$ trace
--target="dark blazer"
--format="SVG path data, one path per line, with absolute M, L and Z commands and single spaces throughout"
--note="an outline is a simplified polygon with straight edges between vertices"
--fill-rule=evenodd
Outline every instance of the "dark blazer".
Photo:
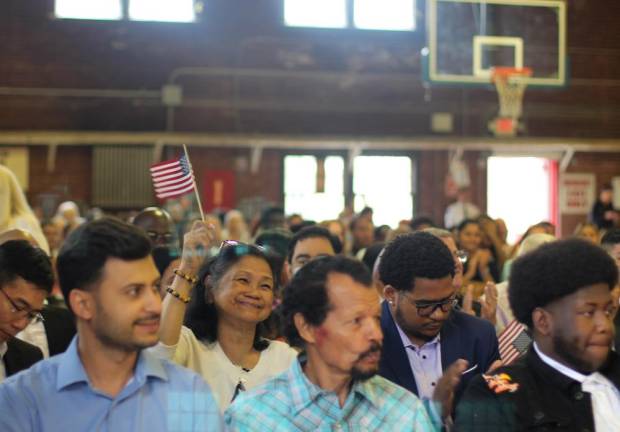
M 453 311 L 442 327 L 440 334 L 440 338 L 442 370 L 446 369 L 458 359 L 466 359 L 469 363 L 469 368 L 478 365 L 476 369 L 464 375 L 455 393 L 455 402 L 456 402 L 473 376 L 486 372 L 492 363 L 500 358 L 497 339 L 494 327 L 488 322 L 459 311 Z M 407 389 L 417 395 L 418 390 L 408 357 L 388 306 L 387 302 L 383 302 L 382 309 L 381 324 L 384 336 L 383 347 L 380 363 L 379 374 L 389 380 Z
M 16 338 L 12 338 L 7 341 L 7 351 L 3 358 L 7 377 L 17 373 L 22 370 L 27 369 L 35 363 L 43 359 L 43 355 L 40 349 L 35 346 Z
M 518 384 L 517 391 L 494 394 L 480 375 L 472 380 L 456 409 L 455 430 L 459 432 L 485 432 L 556 431 L 569 432 L 594 431 L 594 422 L 590 394 L 581 391 L 581 384 L 555 370 L 542 361 L 532 347 L 527 354 L 509 366 L 500 368 L 494 373 L 505 373 L 509 375 L 512 382 Z M 600 372 L 620 388 L 620 358 L 617 353 L 611 352 L 608 362 Z
M 52 306 L 48 306 L 43 309 L 42 314 L 44 318 L 44 324 L 48 345 L 50 356 L 65 352 L 71 341 L 76 333 L 76 328 L 73 314 L 68 309 Z

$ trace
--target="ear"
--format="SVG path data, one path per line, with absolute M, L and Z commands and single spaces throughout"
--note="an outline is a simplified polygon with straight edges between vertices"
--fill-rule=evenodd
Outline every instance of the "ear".
M 396 300 L 398 293 L 398 291 L 392 286 L 388 284 L 385 284 L 383 290 L 383 295 L 386 301 L 387 301 L 391 308 L 394 308 L 396 304 Z
M 548 336 L 552 333 L 553 329 L 553 318 L 550 312 L 542 308 L 538 307 L 532 313 L 532 317 L 533 329 L 543 336 Z
M 293 277 L 291 264 L 290 264 L 288 260 L 285 260 L 284 265 L 284 271 L 288 278 L 288 281 L 292 280 Z
M 92 293 L 84 290 L 76 289 L 72 289 L 69 295 L 69 303 L 74 314 L 79 318 L 86 320 L 90 320 L 94 315 L 96 307 L 95 306 L 95 301 L 93 297 Z
M 294 316 L 294 324 L 301 338 L 307 343 L 313 344 L 316 343 L 315 330 L 314 326 L 310 325 L 305 319 L 302 314 L 298 312 Z

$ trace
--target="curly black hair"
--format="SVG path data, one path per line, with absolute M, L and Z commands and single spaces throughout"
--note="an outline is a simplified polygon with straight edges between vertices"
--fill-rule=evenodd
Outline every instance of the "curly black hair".
M 207 295 L 220 281 L 230 268 L 246 256 L 253 256 L 265 260 L 268 264 L 272 272 L 274 284 L 278 283 L 275 258 L 257 246 L 239 243 L 222 248 L 218 254 L 205 262 L 201 267 L 198 274 L 199 281 L 196 286 L 185 314 L 184 323 L 194 333 L 197 338 L 211 343 L 217 341 L 218 314 L 214 303 L 207 301 Z M 258 352 L 268 348 L 269 342 L 264 336 L 267 332 L 264 321 L 256 326 L 253 346 Z M 205 283 L 210 275 L 210 284 Z
M 543 307 L 556 300 L 576 292 L 585 287 L 600 283 L 608 284 L 610 290 L 616 285 L 618 278 L 618 270 L 614 261 L 602 248 L 582 239 L 571 238 L 545 244 L 515 260 L 512 266 L 508 291 L 510 305 L 517 320 L 531 328 L 532 324 L 532 311 L 538 307 Z
M 400 291 L 413 291 L 416 278 L 440 279 L 449 276 L 454 277 L 455 271 L 454 259 L 450 251 L 441 239 L 427 232 L 416 232 L 398 236 L 386 248 L 382 256 L 379 266 L 380 279 L 384 284 L 388 284 Z
M 304 317 L 305 321 L 314 326 L 320 326 L 325 320 L 330 308 L 327 286 L 327 280 L 330 273 L 338 273 L 350 276 L 355 281 L 367 287 L 372 290 L 372 281 L 370 273 L 362 262 L 343 256 L 332 256 L 319 258 L 308 263 L 299 270 L 284 291 L 283 301 L 281 306 L 282 326 L 282 331 L 289 344 L 302 348 L 305 344 L 294 323 L 294 317 L 298 312 Z

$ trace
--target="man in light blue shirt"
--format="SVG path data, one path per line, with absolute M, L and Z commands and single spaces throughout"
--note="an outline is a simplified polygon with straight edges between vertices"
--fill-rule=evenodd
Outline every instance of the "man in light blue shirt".
M 7 379 L 0 387 L 0 428 L 1 432 L 110 431 L 223 431 L 222 420 L 216 403 L 207 384 L 198 375 L 152 356 L 142 349 L 157 344 L 161 304 L 158 287 L 159 275 L 152 259 L 150 240 L 137 228 L 113 219 L 104 218 L 78 227 L 69 237 L 60 252 L 57 263 L 60 285 L 68 305 L 76 316 L 78 333 L 65 353 L 40 362 L 30 369 Z

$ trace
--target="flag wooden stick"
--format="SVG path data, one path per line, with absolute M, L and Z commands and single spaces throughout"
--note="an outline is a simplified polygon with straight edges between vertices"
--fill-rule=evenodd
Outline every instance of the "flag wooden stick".
M 205 218 L 197 186 L 195 178 L 193 174 L 193 169 L 188 153 L 187 147 L 184 143 L 183 145 L 184 153 L 189 166 L 192 173 L 192 179 L 194 187 L 194 190 L 198 205 L 201 216 L 201 219 L 204 223 L 205 219 Z

